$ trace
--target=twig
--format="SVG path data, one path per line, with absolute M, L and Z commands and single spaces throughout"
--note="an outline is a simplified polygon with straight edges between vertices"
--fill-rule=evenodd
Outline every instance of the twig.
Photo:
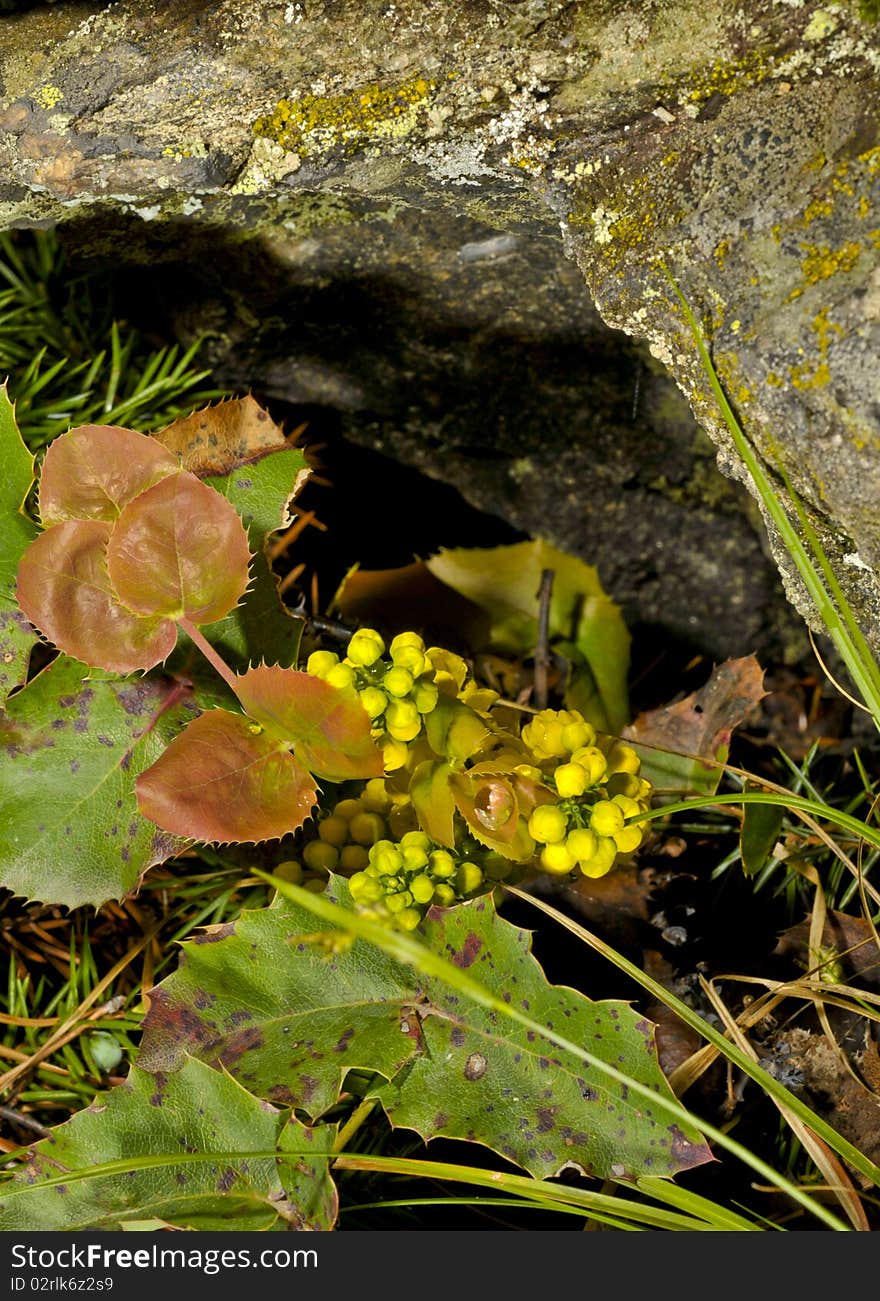
M 0 1105 L 0 1118 L 36 1134 L 41 1138 L 49 1136 L 50 1130 L 34 1119 L 10 1106 Z
M 548 698 L 548 671 L 550 662 L 549 631 L 550 606 L 554 576 L 553 569 L 543 569 L 538 592 L 538 617 L 537 638 L 534 659 L 534 698 L 536 707 L 540 710 L 547 708 Z

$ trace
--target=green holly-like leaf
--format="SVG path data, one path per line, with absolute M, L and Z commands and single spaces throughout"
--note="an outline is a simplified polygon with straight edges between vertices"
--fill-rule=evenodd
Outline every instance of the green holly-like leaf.
M 96 906 L 129 893 L 145 870 L 178 851 L 182 842 L 158 830 L 138 814 L 134 785 L 137 775 L 154 761 L 189 715 L 184 689 L 165 679 L 142 679 L 135 682 L 91 680 L 84 665 L 61 655 L 8 701 L 6 713 L 0 714 L 0 884 L 26 898 L 75 907 L 88 904 Z
M 0 705 L 5 700 L 10 691 L 25 682 L 31 649 L 37 640 L 36 633 L 20 611 L 15 596 L 15 588 L 17 569 L 22 555 L 37 533 L 36 526 L 23 511 L 23 504 L 33 481 L 33 458 L 20 436 L 5 382 L 0 388 L 0 549 Z
M 226 1075 L 190 1059 L 174 1074 L 161 1078 L 133 1068 L 128 1081 L 98 1098 L 35 1147 L 22 1168 L 0 1187 L 0 1231 L 23 1233 L 42 1231 L 116 1230 L 147 1218 L 175 1228 L 214 1231 L 330 1230 L 337 1214 L 337 1195 L 327 1170 L 333 1127 L 308 1128 L 254 1097 Z M 205 1154 L 206 1160 L 180 1160 L 181 1156 Z M 149 1158 L 168 1158 L 157 1165 Z M 111 1162 L 116 1170 L 101 1172 Z
M 204 633 L 232 667 L 241 670 L 260 659 L 286 667 L 295 665 L 304 622 L 285 610 L 266 552 L 267 543 L 272 534 L 291 524 L 289 506 L 308 474 L 304 455 L 299 449 L 283 446 L 278 450 L 269 449 L 256 460 L 246 462 L 223 477 L 211 477 L 205 481 L 230 501 L 243 518 L 253 556 L 250 585 L 241 603 L 222 620 L 204 628 Z
M 543 571 L 549 569 L 554 575 L 548 622 L 552 644 L 571 659 L 573 672 L 566 694 L 566 705 L 579 710 L 600 730 L 618 733 L 629 718 L 627 684 L 630 638 L 619 609 L 603 590 L 596 569 L 538 539 L 499 548 L 445 550 L 427 562 L 433 575 L 487 611 L 492 622 L 491 643 L 499 650 L 518 655 L 533 654 L 537 640 L 538 593 Z
M 51 443 L 46 453 L 41 473 L 39 493 L 40 517 L 45 528 L 68 520 L 96 520 L 114 524 L 125 504 L 165 477 L 176 473 L 180 469 L 178 459 L 149 436 L 124 427 L 87 425 L 74 428 Z
M 17 589 L 18 602 L 31 623 L 66 654 L 119 674 L 148 669 L 166 659 L 176 645 L 177 627 L 173 620 L 137 615 L 121 604 L 112 588 L 107 568 L 107 549 L 111 534 L 111 525 L 97 520 L 69 520 L 49 527 L 30 544 L 20 562 Z
M 381 776 L 384 771 L 383 758 L 372 739 L 370 721 L 353 688 L 338 688 L 308 673 L 265 665 L 251 670 L 237 679 L 236 694 L 249 715 L 279 739 L 291 743 L 302 764 L 317 775 L 333 781 Z
M 256 842 L 280 837 L 301 827 L 316 802 L 316 785 L 306 770 L 278 739 L 245 716 L 217 708 L 201 715 L 173 740 L 156 762 L 136 780 L 139 811 L 167 832 L 203 842 Z
M 139 1065 L 153 1071 L 175 1070 L 186 1052 L 223 1066 L 260 1096 L 282 1100 L 318 1116 L 334 1100 L 346 1068 L 373 1069 L 389 1082 L 375 1090 L 393 1123 L 415 1129 L 425 1138 L 443 1135 L 484 1143 L 542 1178 L 573 1162 L 599 1177 L 634 1178 L 641 1174 L 668 1176 L 711 1157 L 698 1132 L 684 1133 L 657 1108 L 542 1038 L 359 941 L 330 958 L 306 939 L 314 929 L 313 914 L 278 900 L 270 909 L 248 914 L 185 945 L 180 969 L 152 992 Z M 623 1002 L 593 1002 L 570 988 L 550 985 L 530 951 L 530 934 L 498 918 L 490 895 L 447 910 L 432 908 L 424 925 L 424 942 L 518 1008 L 666 1098 L 673 1096 L 657 1064 L 653 1025 Z M 351 907 L 347 882 L 334 877 L 327 897 Z
M 111 582 L 120 600 L 137 614 L 185 618 L 197 624 L 209 623 L 223 617 L 236 603 L 247 587 L 250 556 L 246 532 L 235 509 L 217 493 L 186 471 L 165 478 L 130 501 L 121 511 L 108 544 L 108 568 Z

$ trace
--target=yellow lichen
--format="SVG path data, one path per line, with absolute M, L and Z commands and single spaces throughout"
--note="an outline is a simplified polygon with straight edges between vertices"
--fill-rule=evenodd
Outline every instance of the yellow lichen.
M 32 97 L 37 104 L 46 110 L 50 110 L 56 106 L 63 98 L 63 93 L 58 87 L 49 83 L 46 83 L 37 88 L 32 94 Z
M 859 241 L 848 241 L 837 249 L 833 249 L 828 245 L 814 245 L 802 244 L 801 247 L 805 255 L 801 262 L 801 269 L 807 285 L 814 285 L 839 273 L 852 271 L 862 250 Z M 792 294 L 790 298 L 798 295 Z
M 374 137 L 404 135 L 414 127 L 418 110 L 434 89 L 435 83 L 422 77 L 413 77 L 395 86 L 382 86 L 372 83 L 347 94 L 332 96 L 306 95 L 294 100 L 286 99 L 279 101 L 273 112 L 257 119 L 254 125 L 254 133 L 304 157 L 314 153 L 341 146 L 349 153 Z

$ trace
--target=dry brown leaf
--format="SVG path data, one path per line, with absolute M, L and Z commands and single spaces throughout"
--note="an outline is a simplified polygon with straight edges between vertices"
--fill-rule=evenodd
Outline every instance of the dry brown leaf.
M 288 446 L 282 431 L 251 395 L 241 398 L 229 399 L 176 420 L 154 435 L 157 441 L 181 458 L 183 467 L 201 478 L 226 475 L 241 465 Z

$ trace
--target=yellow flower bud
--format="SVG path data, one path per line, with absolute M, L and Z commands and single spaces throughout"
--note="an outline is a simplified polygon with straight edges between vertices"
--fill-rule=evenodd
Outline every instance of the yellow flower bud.
M 413 648 L 420 652 L 424 652 L 425 648 L 424 642 L 420 635 L 412 631 L 407 631 L 398 634 L 393 638 L 390 644 L 389 652 L 393 662 L 396 662 L 395 654 L 405 648 Z
M 409 754 L 407 745 L 400 741 L 392 739 L 381 745 L 384 765 L 386 773 L 392 772 L 404 766 L 407 761 Z
M 397 913 L 394 919 L 394 924 L 397 929 L 408 932 L 413 931 L 417 928 L 422 919 L 421 913 L 412 907 L 408 907 Z
M 456 883 L 460 894 L 471 894 L 479 888 L 483 881 L 483 873 L 478 865 L 470 861 L 462 861 L 457 868 Z
M 318 650 L 309 655 L 306 665 L 306 671 L 320 678 L 325 678 L 327 673 L 339 663 L 339 657 L 335 653 L 323 650 Z
M 318 835 L 321 840 L 338 847 L 343 845 L 348 841 L 349 823 L 341 816 L 331 815 L 321 821 L 318 825 Z
M 435 886 L 433 903 L 437 906 L 444 907 L 449 907 L 453 905 L 455 901 L 455 892 L 452 886 L 445 883 L 440 883 Z
M 622 853 L 629 853 L 638 848 L 642 841 L 643 835 L 643 829 L 640 824 L 626 826 L 613 836 L 614 841 L 618 851 Z
M 351 798 L 347 798 L 337 802 L 332 810 L 333 816 L 342 818 L 349 820 L 361 812 L 362 805 L 360 800 Z
M 602 780 L 606 773 L 607 765 L 605 757 L 601 750 L 594 746 L 578 748 L 572 755 L 572 761 L 580 765 L 585 771 L 587 778 L 587 787 L 593 787 Z
M 371 686 L 357 692 L 361 703 L 371 720 L 379 718 L 384 712 L 388 703 L 388 698 L 384 692 L 377 688 Z
M 295 860 L 287 860 L 275 866 L 272 870 L 273 874 L 281 879 L 294 884 L 301 884 L 303 877 L 303 869 L 301 864 Z
M 324 680 L 330 685 L 340 689 L 352 688 L 355 684 L 355 670 L 350 664 L 340 663 L 330 669 L 324 676 Z
M 579 763 L 570 762 L 556 767 L 553 775 L 559 795 L 563 798 L 577 797 L 583 794 L 588 784 L 588 775 L 586 771 Z
M 363 845 L 350 843 L 343 846 L 340 850 L 339 867 L 346 871 L 363 871 L 369 863 L 368 849 Z
M 591 812 L 590 822 L 591 828 L 598 836 L 609 837 L 622 830 L 624 825 L 624 815 L 618 804 L 608 801 L 604 801 L 594 806 Z
M 422 725 L 421 717 L 415 704 L 408 700 L 391 700 L 387 707 L 385 715 L 385 726 L 390 736 L 396 741 L 407 742 L 412 740 L 419 734 Z
M 412 691 L 414 680 L 412 674 L 405 668 L 393 667 L 385 673 L 382 684 L 385 691 L 392 697 L 401 698 L 405 697 Z
M 592 878 L 598 878 L 605 875 L 613 866 L 617 852 L 617 848 L 613 839 L 599 836 L 596 849 L 590 860 L 579 860 L 579 869 L 583 875 Z
M 562 842 L 565 837 L 567 829 L 567 819 L 563 811 L 553 804 L 545 804 L 537 807 L 532 813 L 528 821 L 528 829 L 530 834 L 536 841 L 546 844 L 552 844 Z
M 338 849 L 333 845 L 321 840 L 312 840 L 305 845 L 302 852 L 302 857 L 306 866 L 313 871 L 334 871 L 338 864 L 339 854 Z
M 636 751 L 631 747 L 620 742 L 614 743 L 608 753 L 607 760 L 608 771 L 611 773 L 624 772 L 634 775 L 638 774 L 641 766 L 641 761 Z
M 576 860 L 588 860 L 595 854 L 598 842 L 596 834 L 591 830 L 583 828 L 578 828 L 571 831 L 566 838 L 565 845 L 572 857 Z
M 553 875 L 566 875 L 574 868 L 576 861 L 564 843 L 553 843 L 545 846 L 540 855 L 540 862 L 543 870 Z
M 386 827 L 383 818 L 375 812 L 362 811 L 352 818 L 348 826 L 351 839 L 358 844 L 365 846 L 373 845 L 385 835 Z
M 595 731 L 591 725 L 582 719 L 578 721 L 569 723 L 562 727 L 561 738 L 562 743 L 567 751 L 573 752 L 582 747 L 594 746 L 596 737 Z
M 385 645 L 381 636 L 375 629 L 363 628 L 354 633 L 348 645 L 346 658 L 353 664 L 362 667 L 368 667 L 374 664 L 384 653 Z

